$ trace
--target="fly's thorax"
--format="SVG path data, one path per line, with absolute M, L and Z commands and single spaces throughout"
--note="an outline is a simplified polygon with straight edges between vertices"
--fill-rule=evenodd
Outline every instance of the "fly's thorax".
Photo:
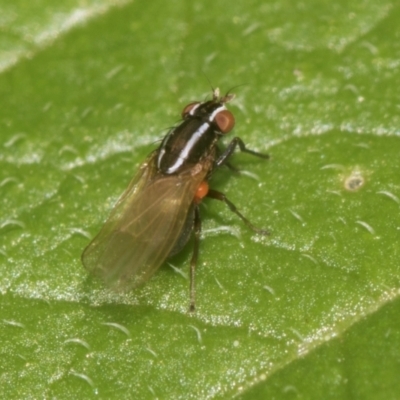
M 166 174 L 175 174 L 187 169 L 187 165 L 194 165 L 198 163 L 209 154 L 212 148 L 215 147 L 219 135 L 208 121 L 204 121 L 196 119 L 186 119 L 178 126 L 170 131 L 160 147 L 158 157 L 158 167 L 160 171 Z
M 195 165 L 202 162 L 215 154 L 216 143 L 223 134 L 229 132 L 234 126 L 234 117 L 226 108 L 222 100 L 214 98 L 215 99 L 202 103 L 198 102 L 187 105 L 182 112 L 183 122 L 171 130 L 164 139 L 158 151 L 157 166 L 160 172 L 166 174 L 178 174 L 187 169 L 189 165 Z

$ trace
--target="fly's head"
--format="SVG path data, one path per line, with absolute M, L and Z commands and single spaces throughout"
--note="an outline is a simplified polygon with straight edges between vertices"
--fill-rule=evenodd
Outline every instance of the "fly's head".
M 233 115 L 225 106 L 225 104 L 232 100 L 235 96 L 234 94 L 228 93 L 224 96 L 220 96 L 219 87 L 213 90 L 213 99 L 205 102 L 192 102 L 185 106 L 182 112 L 182 119 L 197 119 L 206 122 L 213 126 L 214 130 L 222 134 L 226 134 L 232 130 L 235 124 L 235 119 Z

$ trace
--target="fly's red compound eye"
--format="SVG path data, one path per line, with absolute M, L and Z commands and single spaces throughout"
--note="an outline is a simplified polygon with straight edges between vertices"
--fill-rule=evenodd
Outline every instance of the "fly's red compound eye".
M 219 130 L 223 133 L 227 133 L 232 130 L 235 124 L 235 119 L 232 113 L 228 110 L 222 110 L 215 115 L 215 121 L 217 125 Z
M 187 116 L 188 115 L 193 114 L 193 111 L 199 106 L 200 102 L 194 102 L 185 106 L 185 107 L 182 112 L 182 117 L 184 120 Z

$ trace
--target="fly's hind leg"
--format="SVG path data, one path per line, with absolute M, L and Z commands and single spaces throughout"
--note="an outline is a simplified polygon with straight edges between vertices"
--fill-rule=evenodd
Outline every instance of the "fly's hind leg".
M 218 191 L 210 189 L 207 194 L 207 197 L 209 197 L 223 202 L 228 206 L 230 210 L 236 214 L 250 229 L 259 234 L 264 235 L 269 235 L 269 234 L 268 230 L 261 229 L 254 226 L 244 215 L 240 213 L 236 206 L 222 193 Z

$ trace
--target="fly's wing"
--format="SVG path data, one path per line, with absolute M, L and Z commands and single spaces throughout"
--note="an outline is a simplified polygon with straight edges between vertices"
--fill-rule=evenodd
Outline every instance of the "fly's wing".
M 103 279 L 107 284 L 115 289 L 122 289 L 127 290 L 144 282 L 152 275 L 167 258 L 181 234 L 196 191 L 199 185 L 205 177 L 207 171 L 197 165 L 185 173 L 173 176 L 161 176 L 155 174 L 155 155 L 150 156 L 149 164 L 130 185 L 117 204 L 109 218 L 99 233 L 83 252 L 82 257 L 82 262 L 89 271 Z

